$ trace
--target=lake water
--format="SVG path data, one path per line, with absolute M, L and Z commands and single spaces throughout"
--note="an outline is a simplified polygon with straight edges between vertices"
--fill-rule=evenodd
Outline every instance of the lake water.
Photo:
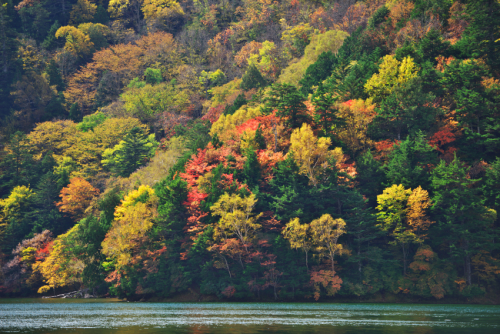
M 374 333 L 413 333 L 417 334 L 444 333 L 448 334 L 465 333 L 496 334 L 500 333 L 500 306 L 459 305 L 372 304 L 274 303 L 139 303 L 102 300 L 74 300 L 9 299 L 0 301 L 0 333 L 42 333 L 109 334 L 114 333 L 127 334 L 138 333 L 147 334 L 174 333 L 331 333 L 335 334 Z

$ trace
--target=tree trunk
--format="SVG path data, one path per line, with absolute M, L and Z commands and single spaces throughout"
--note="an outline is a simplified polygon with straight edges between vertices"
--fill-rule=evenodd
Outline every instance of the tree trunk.
M 334 262 L 334 255 L 335 253 L 330 252 L 331 262 L 332 272 L 332 276 L 335 277 Z
M 305 251 L 306 259 L 306 265 L 307 271 L 309 274 L 308 261 L 308 251 Z
M 242 262 L 241 253 L 239 255 L 239 261 L 242 268 L 243 270 L 244 268 L 244 266 Z
M 222 256 L 225 262 L 226 266 L 227 269 L 230 277 L 231 279 L 232 277 L 228 263 L 226 258 L 224 257 L 226 256 Z
M 360 244 L 358 241 L 358 248 L 357 252 L 358 258 L 358 270 L 360 278 L 361 280 L 362 272 L 362 263 L 360 257 Z
M 277 131 L 276 124 L 274 124 L 274 129 L 273 127 L 274 133 L 274 151 L 276 154 L 277 150 Z
M 406 276 L 406 264 L 407 258 L 406 260 L 407 256 L 407 250 L 405 248 L 405 243 L 403 242 L 400 244 L 402 245 L 403 255 L 403 262 L 404 276 Z
M 467 285 L 469 285 L 469 287 L 472 283 L 471 272 L 471 262 L 470 255 L 466 255 L 464 259 L 464 276 L 466 277 Z

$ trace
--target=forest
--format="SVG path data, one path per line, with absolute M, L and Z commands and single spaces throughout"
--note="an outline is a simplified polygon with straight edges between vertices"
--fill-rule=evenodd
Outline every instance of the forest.
M 296 301 L 374 300 L 413 301 L 500 302 L 500 91 L 500 0 L 0 0 L 0 297 L 46 296 L 86 288 L 94 295 L 140 300 L 181 299 L 241 301 L 265 300 Z

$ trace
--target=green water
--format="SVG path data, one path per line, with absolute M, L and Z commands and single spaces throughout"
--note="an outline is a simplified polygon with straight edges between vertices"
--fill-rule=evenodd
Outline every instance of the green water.
M 358 333 L 444 333 L 448 334 L 465 333 L 496 334 L 500 333 L 500 306 L 379 304 L 251 303 L 138 303 L 103 300 L 66 300 L 15 299 L 11 300 L 0 300 L 0 333 L 89 333 L 104 334 L 119 333 L 124 334 L 141 333 L 145 334 L 162 333 L 329 333 L 337 334 Z

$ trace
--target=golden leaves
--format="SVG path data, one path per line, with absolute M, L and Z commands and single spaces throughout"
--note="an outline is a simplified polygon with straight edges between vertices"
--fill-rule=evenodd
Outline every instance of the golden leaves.
M 427 215 L 427 211 L 432 205 L 429 196 L 428 192 L 420 187 L 414 189 L 408 199 L 407 204 L 408 208 L 407 215 L 407 219 L 408 223 L 419 236 L 419 240 L 425 238 L 425 235 L 419 235 L 421 231 L 428 230 L 432 222 Z
M 90 55 L 94 49 L 94 43 L 90 39 L 90 37 L 77 28 L 72 26 L 65 26 L 58 29 L 55 35 L 56 38 L 64 37 L 66 38 L 65 49 L 75 55 L 82 57 Z
M 399 242 L 409 242 L 422 243 L 426 236 L 422 232 L 428 229 L 433 222 L 427 217 L 427 211 L 430 207 L 431 203 L 428 192 L 420 187 L 413 190 L 404 188 L 402 184 L 394 185 L 385 189 L 381 195 L 377 196 L 378 207 L 376 207 L 379 212 L 376 216 L 380 223 L 379 226 L 383 231 L 391 231 L 392 236 Z
M 157 215 L 157 210 L 158 200 L 152 188 L 144 185 L 131 192 L 125 197 L 120 206 L 115 209 L 115 219 L 102 244 L 102 253 L 115 260 L 118 269 L 129 264 L 132 260 L 132 256 L 137 247 L 143 242 L 147 233 L 153 226 L 153 222 Z
M 334 275 L 334 259 L 335 255 L 341 255 L 349 252 L 344 249 L 342 244 L 338 244 L 339 237 L 345 233 L 346 222 L 341 218 L 335 219 L 329 214 L 324 214 L 319 218 L 314 220 L 309 224 L 300 224 L 299 218 L 291 219 L 282 232 L 284 238 L 289 240 L 291 247 L 295 249 L 301 248 L 306 254 L 306 265 L 307 263 L 307 254 L 310 249 L 316 250 L 321 256 L 326 257 L 331 261 L 332 275 Z
M 48 152 L 52 152 L 55 160 L 60 164 L 65 157 L 70 157 L 78 166 L 79 175 L 92 176 L 102 170 L 101 159 L 103 153 L 107 148 L 111 148 L 118 144 L 129 131 L 136 126 L 140 127 L 147 133 L 146 126 L 140 123 L 140 121 L 134 118 L 108 118 L 103 123 L 94 127 L 92 131 L 82 132 L 77 129 L 77 124 L 69 120 L 65 120 L 40 123 L 35 128 L 28 136 L 35 158 L 39 159 Z
M 173 0 L 144 0 L 142 7 L 142 9 L 145 18 L 150 19 L 150 18 L 167 17 L 175 15 L 184 15 L 184 11 L 177 1 Z
M 333 150 L 329 150 L 331 143 L 331 139 L 322 137 L 318 138 L 315 136 L 310 125 L 304 123 L 300 129 L 295 129 L 291 136 L 291 150 L 293 153 L 293 157 L 298 164 L 300 169 L 300 173 L 309 177 L 311 183 L 316 186 L 321 182 L 321 178 L 325 171 L 327 169 L 332 158 L 338 162 L 342 161 L 343 157 L 342 148 L 336 148 Z
M 253 118 L 257 117 L 261 115 L 260 107 L 248 107 L 244 106 L 239 109 L 232 115 L 221 115 L 219 119 L 215 122 L 213 124 L 210 131 L 210 134 L 212 137 L 217 134 L 220 139 L 224 142 L 231 140 L 238 140 L 239 134 L 234 131 L 236 127 Z
M 285 227 L 282 232 L 285 239 L 289 240 L 291 248 L 296 249 L 303 249 L 306 253 L 312 248 L 313 244 L 311 236 L 309 232 L 309 224 L 300 224 L 299 218 L 295 218 L 290 220 L 290 221 Z
M 226 240 L 227 239 L 234 235 L 240 240 L 242 244 L 246 244 L 252 240 L 254 236 L 254 232 L 262 227 L 256 222 L 262 215 L 262 213 L 256 215 L 252 212 L 257 200 L 254 194 L 247 197 L 242 197 L 236 194 L 230 195 L 226 192 L 210 209 L 213 215 L 221 217 L 215 228 L 214 234 L 214 238 Z
M 84 266 L 83 262 L 75 258 L 71 252 L 69 239 L 73 233 L 77 233 L 79 225 L 77 224 L 66 233 L 59 236 L 54 240 L 50 253 L 43 261 L 36 262 L 33 266 L 33 271 L 41 273 L 44 279 L 46 285 L 39 288 L 38 293 L 42 293 L 47 292 L 50 288 L 54 288 L 70 285 L 81 281 L 81 273 L 83 272 Z
M 403 85 L 410 80 L 417 77 L 418 73 L 418 66 L 416 65 L 411 57 L 405 57 L 402 62 L 398 61 L 393 55 L 387 55 L 383 57 L 383 61 L 380 66 L 379 73 L 374 74 L 367 82 L 365 85 L 365 89 L 370 96 L 371 97 L 378 100 L 390 95 L 396 88 Z
M 343 254 L 345 251 L 342 244 L 338 244 L 339 237 L 346 232 L 345 228 L 346 224 L 344 220 L 340 218 L 334 219 L 328 214 L 323 214 L 320 218 L 313 220 L 310 224 L 311 234 L 317 251 L 330 259 L 332 263 L 332 271 L 334 266 L 334 256 L 337 254 Z
M 30 188 L 25 186 L 16 186 L 11 192 L 7 198 L 3 199 L 0 198 L 0 237 L 4 232 L 9 220 L 13 218 L 18 217 L 23 210 L 25 205 L 27 204 L 29 200 L 34 194 Z
M 338 138 L 353 152 L 358 152 L 363 151 L 373 145 L 373 141 L 368 137 L 368 125 L 372 122 L 376 115 L 375 109 L 375 105 L 370 103 L 371 102 L 358 99 L 360 100 L 350 100 L 339 105 L 339 115 L 344 121 L 344 125 L 336 130 Z
M 88 114 L 94 105 L 98 83 L 107 72 L 106 80 L 113 89 L 105 97 L 110 101 L 118 96 L 121 92 L 121 88 L 126 86 L 133 78 L 140 76 L 147 67 L 152 67 L 156 69 L 161 69 L 165 80 L 170 81 L 182 69 L 180 65 L 184 63 L 180 52 L 181 48 L 175 41 L 172 35 L 160 31 L 143 37 L 133 44 L 118 44 L 94 53 L 93 61 L 74 74 L 69 80 L 67 89 L 64 95 L 69 104 L 78 103 L 84 114 Z
M 283 70 L 278 79 L 277 82 L 282 83 L 288 83 L 297 85 L 304 75 L 308 67 L 315 62 L 322 53 L 330 51 L 336 54 L 342 45 L 345 38 L 346 38 L 350 35 L 344 31 L 336 30 L 331 30 L 321 34 L 311 36 L 311 41 L 304 51 L 304 56 L 299 59 L 292 59 L 290 62 L 288 67 Z

